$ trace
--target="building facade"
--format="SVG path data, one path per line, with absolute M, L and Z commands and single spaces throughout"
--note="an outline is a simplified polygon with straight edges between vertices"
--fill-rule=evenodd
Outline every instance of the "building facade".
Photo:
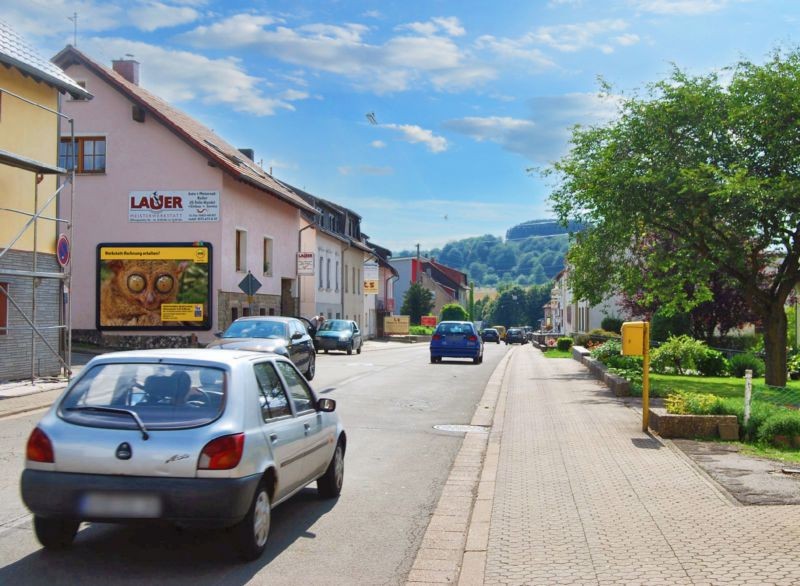
M 63 301 L 65 274 L 57 261 L 56 248 L 59 234 L 70 235 L 70 223 L 57 221 L 57 203 L 71 192 L 72 184 L 57 194 L 57 178 L 66 174 L 65 169 L 58 167 L 59 119 L 59 102 L 61 93 L 87 100 L 92 96 L 56 66 L 36 54 L 30 46 L 5 23 L 0 22 L 0 159 L 0 381 L 58 375 L 66 360 L 66 315 Z
M 70 45 L 53 59 L 95 95 L 94 101 L 71 100 L 63 108 L 81 124 L 76 144 L 61 144 L 61 163 L 74 166 L 82 180 L 81 195 L 72 212 L 75 217 L 73 323 L 75 335 L 138 336 L 146 346 L 149 338 L 171 338 L 173 346 L 190 337 L 204 344 L 238 317 L 249 315 L 293 315 L 299 312 L 296 255 L 299 249 L 300 211 L 314 212 L 313 208 L 253 162 L 253 151 L 234 148 L 211 130 L 138 85 L 138 63 L 131 60 L 114 61 L 112 69 L 99 64 Z M 106 252 L 153 250 L 169 256 L 179 247 L 210 246 L 209 259 L 193 264 L 183 260 L 164 260 L 174 273 L 196 269 L 196 290 L 188 290 L 186 271 L 180 274 L 180 294 L 192 294 L 188 301 L 170 301 L 170 306 L 182 310 L 171 320 L 160 307 L 161 322 L 154 326 L 159 310 L 147 308 L 145 317 L 114 319 L 106 309 L 105 290 L 113 284 L 116 272 L 126 268 L 102 258 Z M 195 320 L 183 310 L 186 305 L 195 306 Z M 106 251 L 98 245 L 120 245 Z M 206 300 L 201 289 L 207 286 Z

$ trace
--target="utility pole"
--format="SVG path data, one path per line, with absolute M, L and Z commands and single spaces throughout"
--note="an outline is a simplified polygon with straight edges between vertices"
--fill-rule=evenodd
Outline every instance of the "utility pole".
M 77 32 L 78 20 L 78 16 L 77 12 L 74 12 L 72 17 L 67 17 L 68 20 L 72 21 L 74 26 L 73 39 L 73 47 L 77 47 Z

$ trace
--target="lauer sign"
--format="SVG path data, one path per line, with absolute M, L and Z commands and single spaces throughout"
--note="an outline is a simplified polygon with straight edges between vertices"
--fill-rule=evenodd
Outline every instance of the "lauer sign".
M 219 191 L 184 191 L 154 190 L 152 191 L 130 191 L 128 200 L 129 212 L 129 222 L 212 222 L 219 221 Z

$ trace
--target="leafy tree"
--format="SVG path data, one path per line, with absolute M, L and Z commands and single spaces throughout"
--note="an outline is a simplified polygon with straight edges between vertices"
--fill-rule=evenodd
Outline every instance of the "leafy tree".
M 561 182 L 550 199 L 562 222 L 577 218 L 590 226 L 578 235 L 569 253 L 572 289 L 576 295 L 595 303 L 611 291 L 644 291 L 647 300 L 661 299 L 668 311 L 685 311 L 711 299 L 710 275 L 717 270 L 738 285 L 748 306 L 761 318 L 765 336 L 766 383 L 783 387 L 786 382 L 786 317 L 783 305 L 799 277 L 800 252 L 800 139 L 796 130 L 800 114 L 800 52 L 775 53 L 763 66 L 743 61 L 732 68 L 724 83 L 714 74 L 692 77 L 677 69 L 666 79 L 650 86 L 646 99 L 635 95 L 621 105 L 618 118 L 606 126 L 573 130 L 571 151 L 553 167 Z M 631 256 L 639 240 L 671 241 L 670 250 L 652 247 L 647 255 Z
M 548 280 L 547 276 L 541 265 L 542 264 L 537 264 L 533 271 L 531 279 L 535 284 L 542 284 L 547 282 Z
M 415 325 L 419 325 L 421 320 L 421 316 L 429 314 L 434 306 L 433 293 L 418 283 L 413 283 L 405 293 L 401 310 L 402 315 L 409 315 L 411 324 Z
M 440 316 L 441 321 L 467 321 L 469 318 L 468 312 L 458 303 L 451 303 L 443 306 Z

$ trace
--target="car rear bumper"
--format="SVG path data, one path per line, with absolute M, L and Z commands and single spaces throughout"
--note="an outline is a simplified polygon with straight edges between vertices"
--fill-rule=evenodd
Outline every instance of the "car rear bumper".
M 481 354 L 481 348 L 479 347 L 470 348 L 458 347 L 430 347 L 430 355 L 435 358 L 444 357 L 467 358 L 478 358 Z
M 87 521 L 110 522 L 123 522 L 136 520 L 157 519 L 209 527 L 233 525 L 245 517 L 262 475 L 254 475 L 242 478 L 174 478 L 119 476 L 55 472 L 25 469 L 21 479 L 21 492 L 24 503 L 34 514 L 44 517 L 59 517 Z

